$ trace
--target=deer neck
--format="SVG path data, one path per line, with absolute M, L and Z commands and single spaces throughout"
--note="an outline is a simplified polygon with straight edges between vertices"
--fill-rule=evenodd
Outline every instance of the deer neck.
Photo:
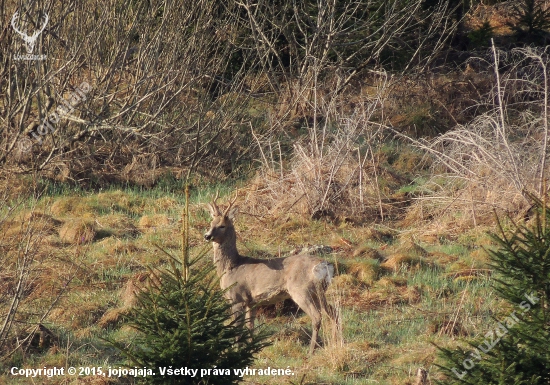
M 218 276 L 237 266 L 240 258 L 236 246 L 236 235 L 234 229 L 232 231 L 228 232 L 223 242 L 221 243 L 213 243 L 214 255 L 214 262 L 217 268 Z

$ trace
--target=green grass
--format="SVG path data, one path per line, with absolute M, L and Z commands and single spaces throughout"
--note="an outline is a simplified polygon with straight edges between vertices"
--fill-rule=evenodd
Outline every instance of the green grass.
M 336 292 L 343 323 L 343 345 L 328 344 L 308 359 L 307 352 L 311 328 L 310 319 L 301 312 L 271 319 L 259 318 L 274 333 L 273 345 L 263 350 L 257 358 L 254 368 L 292 368 L 296 376 L 247 377 L 244 383 L 281 384 L 403 384 L 411 381 L 418 366 L 432 368 L 435 352 L 432 342 L 444 345 L 453 344 L 460 335 L 478 335 L 487 331 L 485 326 L 501 305 L 492 292 L 489 276 L 479 276 L 466 280 L 455 277 L 451 266 L 481 267 L 483 262 L 471 256 L 476 240 L 486 238 L 483 234 L 471 234 L 462 238 L 465 242 L 446 240 L 440 244 L 419 244 L 429 253 L 418 266 L 390 271 L 383 269 L 381 263 L 358 254 L 352 257 L 355 248 L 370 247 L 387 257 L 396 252 L 413 254 L 418 251 L 404 247 L 396 232 L 385 226 L 353 227 L 295 218 L 281 225 L 244 215 L 237 221 L 238 245 L 242 254 L 261 257 L 287 252 L 295 247 L 316 244 L 332 244 L 340 238 L 354 245 L 325 258 L 338 261 L 341 274 L 349 274 L 348 268 L 354 264 L 367 270 L 373 269 L 379 272 L 364 282 L 357 280 Z M 177 256 L 180 252 L 181 233 L 179 222 L 184 202 L 183 191 L 177 189 L 177 183 L 168 181 L 150 190 L 131 188 L 114 188 L 95 193 L 52 185 L 38 203 L 39 209 L 46 213 L 58 201 L 67 203 L 55 217 L 61 221 L 85 215 L 103 226 L 92 244 L 79 246 L 56 243 L 56 234 L 52 235 L 53 243 L 44 246 L 51 253 L 44 263 L 55 263 L 74 277 L 50 315 L 43 323 L 59 337 L 58 345 L 26 356 L 13 355 L 9 363 L 28 366 L 61 365 L 119 366 L 121 358 L 102 339 L 131 339 L 131 332 L 120 323 L 101 328 L 97 322 L 107 311 L 121 305 L 120 292 L 128 279 L 148 266 L 162 266 L 165 257 L 153 244 L 157 244 Z M 218 185 L 191 190 L 191 225 L 192 255 L 205 245 L 201 236 L 211 219 L 203 206 L 219 190 L 222 204 L 228 201 L 235 187 L 233 183 L 223 183 Z M 169 218 L 169 224 L 150 229 L 139 229 L 140 218 L 158 215 Z M 457 262 L 441 266 L 434 263 L 432 254 L 442 253 L 454 256 Z M 442 331 L 442 325 L 454 319 L 463 334 L 457 335 Z M 322 332 L 324 342 L 329 338 L 328 325 L 324 325 Z M 139 230 L 135 232 L 123 230 L 129 225 Z M 380 239 L 371 237 L 374 230 Z

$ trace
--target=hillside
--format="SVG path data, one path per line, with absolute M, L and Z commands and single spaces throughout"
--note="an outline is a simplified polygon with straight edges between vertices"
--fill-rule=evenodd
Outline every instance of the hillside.
M 182 7 L 168 1 L 75 1 L 61 3 L 5 1 L 1 7 L 0 148 L 0 383 L 30 383 L 13 368 L 90 368 L 81 375 L 41 376 L 36 384 L 135 384 L 139 378 L 100 375 L 92 368 L 119 369 L 125 358 L 108 340 L 130 344 L 136 334 L 125 319 L 140 287 L 146 287 L 150 269 L 171 267 L 167 254 L 181 256 L 185 186 L 190 187 L 189 250 L 193 256 L 213 247 L 202 238 L 211 223 L 206 205 L 219 190 L 223 205 L 238 191 L 237 246 L 242 255 L 263 258 L 288 256 L 307 249 L 334 264 L 337 273 L 328 290 L 328 299 L 340 312 L 343 334 L 334 340 L 322 326 L 322 347 L 307 357 L 311 320 L 291 301 L 259 309 L 258 323 L 272 335 L 249 369 L 290 370 L 292 375 L 244 375 L 244 384 L 431 384 L 445 380 L 436 346 L 453 349 L 487 333 L 493 324 L 510 313 L 510 305 L 494 293 L 495 276 L 487 252 L 498 247 L 489 234 L 532 222 L 535 197 L 546 202 L 548 191 L 548 46 L 550 11 L 545 1 L 488 1 L 370 0 L 323 2 L 195 2 Z M 427 370 L 428 380 L 417 383 L 418 368 Z

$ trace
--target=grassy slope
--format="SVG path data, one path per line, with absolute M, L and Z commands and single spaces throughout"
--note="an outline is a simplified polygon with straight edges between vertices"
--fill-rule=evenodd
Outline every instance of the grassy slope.
M 487 257 L 476 244 L 489 242 L 482 231 L 471 231 L 452 241 L 443 233 L 422 242 L 412 229 L 389 230 L 382 226 L 363 226 L 339 225 L 296 218 L 283 223 L 262 220 L 243 214 L 237 222 L 240 252 L 246 255 L 276 255 L 304 245 L 322 244 L 333 246 L 335 253 L 326 257 L 338 265 L 339 274 L 329 290 L 330 301 L 339 307 L 343 321 L 343 342 L 329 344 L 310 358 L 306 357 L 310 324 L 308 317 L 297 311 L 280 312 L 278 317 L 263 315 L 259 319 L 275 332 L 272 346 L 260 353 L 255 368 L 293 368 L 295 377 L 246 377 L 247 383 L 284 384 L 294 383 L 313 384 L 400 384 L 413 383 L 417 367 L 427 367 L 433 379 L 438 376 L 433 364 L 436 351 L 431 342 L 443 345 L 454 344 L 457 337 L 484 334 L 492 322 L 491 317 L 500 306 L 489 288 L 490 277 L 470 268 L 483 268 Z M 103 366 L 116 365 L 118 356 L 100 339 L 106 337 L 130 338 L 131 333 L 119 324 L 108 322 L 104 315 L 123 306 L 122 292 L 126 282 L 148 266 L 161 264 L 161 256 L 154 242 L 178 254 L 181 239 L 179 221 L 183 202 L 182 195 L 158 191 L 115 190 L 94 194 L 84 193 L 54 194 L 41 199 L 36 210 L 59 220 L 56 231 L 44 238 L 43 249 L 49 256 L 41 269 L 50 268 L 49 273 L 41 276 L 43 285 L 59 285 L 61 272 L 72 278 L 69 287 L 44 323 L 59 337 L 59 342 L 25 358 L 26 367 L 85 365 Z M 192 197 L 191 244 L 193 248 L 203 247 L 202 234 L 208 225 L 209 217 L 202 205 L 213 192 L 205 190 Z M 95 231 L 94 242 L 77 245 L 64 242 L 60 234 L 64 224 L 76 220 L 88 221 Z M 224 185 L 221 192 L 227 195 L 231 189 Z M 61 378 L 52 378 L 49 383 L 61 383 Z M 13 378 L 3 377 L 4 382 L 13 382 Z

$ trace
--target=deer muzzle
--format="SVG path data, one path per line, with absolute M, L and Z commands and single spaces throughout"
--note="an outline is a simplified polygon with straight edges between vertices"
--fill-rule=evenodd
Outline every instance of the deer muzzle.
M 213 237 L 211 233 L 210 232 L 206 232 L 208 233 L 205 233 L 204 238 L 207 241 L 209 241 L 213 239 Z

